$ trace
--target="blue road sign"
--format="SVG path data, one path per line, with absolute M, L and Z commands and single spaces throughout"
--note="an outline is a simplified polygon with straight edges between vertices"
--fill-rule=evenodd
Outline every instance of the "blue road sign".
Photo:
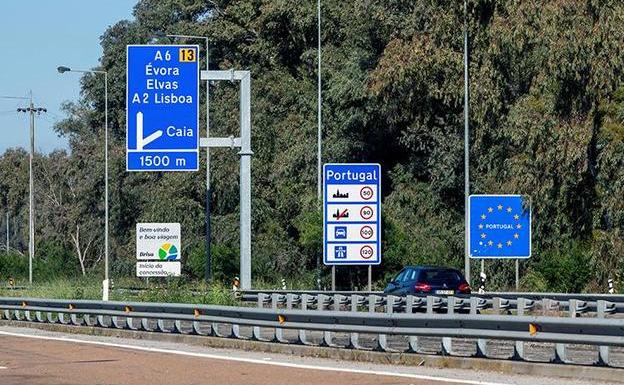
M 469 200 L 469 209 L 470 217 L 469 236 L 470 258 L 500 258 L 525 259 L 531 257 L 531 221 L 530 202 L 522 196 L 518 195 L 470 195 Z
M 346 259 L 347 251 L 347 247 L 342 245 L 339 245 L 335 247 L 334 251 L 334 255 L 335 259 Z
M 381 168 L 379 164 L 324 164 L 324 264 L 329 265 L 375 265 L 381 263 L 381 205 L 380 201 L 381 185 Z
M 198 55 L 199 49 L 197 45 L 127 45 L 127 92 L 126 96 L 127 148 L 127 160 L 126 167 L 128 171 L 197 171 L 199 164 L 199 66 Z

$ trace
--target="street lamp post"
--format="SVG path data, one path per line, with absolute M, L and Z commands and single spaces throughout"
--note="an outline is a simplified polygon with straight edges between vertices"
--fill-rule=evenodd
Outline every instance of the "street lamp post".
M 59 66 L 57 69 L 59 73 L 72 72 L 99 74 L 104 74 L 104 82 L 105 90 L 104 88 L 105 100 L 105 142 L 104 146 L 105 160 L 105 232 L 104 236 L 105 240 L 105 277 L 103 283 L 103 300 L 108 302 L 109 296 L 109 218 L 108 175 L 108 82 L 107 71 L 97 70 L 78 70 L 63 66 Z
M 464 166 L 465 176 L 464 180 L 465 210 L 465 266 L 464 268 L 466 281 L 470 284 L 471 280 L 469 242 L 469 205 L 470 185 L 469 172 L 470 166 L 469 162 L 470 158 L 469 149 L 469 78 L 468 55 L 468 37 L 467 14 L 467 2 L 464 0 Z
M 210 147 L 206 146 L 206 211 L 205 215 L 206 219 L 206 257 L 205 280 L 208 284 L 211 278 L 211 219 L 211 206 L 212 194 L 210 178 Z M 200 39 L 205 41 L 206 61 L 206 71 L 209 71 L 209 38 L 201 36 L 192 35 L 170 34 L 161 33 L 157 33 L 155 37 L 163 37 L 189 39 Z M 209 81 L 206 84 L 206 138 L 209 138 L 210 127 L 209 98 Z

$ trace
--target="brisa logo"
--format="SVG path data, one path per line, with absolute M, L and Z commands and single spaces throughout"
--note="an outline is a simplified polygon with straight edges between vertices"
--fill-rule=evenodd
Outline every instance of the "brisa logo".
M 178 255 L 178 251 L 175 245 L 169 243 L 165 243 L 160 247 L 158 253 L 160 261 L 161 260 L 165 260 L 172 261 L 177 260 Z

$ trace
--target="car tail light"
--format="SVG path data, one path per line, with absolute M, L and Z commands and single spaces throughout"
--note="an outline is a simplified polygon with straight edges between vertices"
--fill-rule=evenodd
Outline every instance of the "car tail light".
M 414 288 L 416 292 L 430 292 L 431 290 L 431 286 L 428 284 L 419 282 L 415 284 Z
M 466 294 L 470 294 L 471 292 L 471 288 L 469 284 L 467 283 L 463 283 L 459 285 L 458 290 L 461 293 Z

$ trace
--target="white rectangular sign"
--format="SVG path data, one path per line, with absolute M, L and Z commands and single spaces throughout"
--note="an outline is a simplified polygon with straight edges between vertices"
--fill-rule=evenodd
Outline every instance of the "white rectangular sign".
M 179 276 L 181 275 L 181 262 L 174 262 L 146 261 L 139 261 L 136 265 L 136 273 L 137 277 L 156 277 Z
M 324 164 L 324 263 L 328 265 L 376 265 L 381 263 L 381 168 L 379 164 Z
M 181 228 L 179 223 L 137 223 L 136 228 L 136 254 L 137 260 L 174 261 L 179 261 L 181 258 Z

